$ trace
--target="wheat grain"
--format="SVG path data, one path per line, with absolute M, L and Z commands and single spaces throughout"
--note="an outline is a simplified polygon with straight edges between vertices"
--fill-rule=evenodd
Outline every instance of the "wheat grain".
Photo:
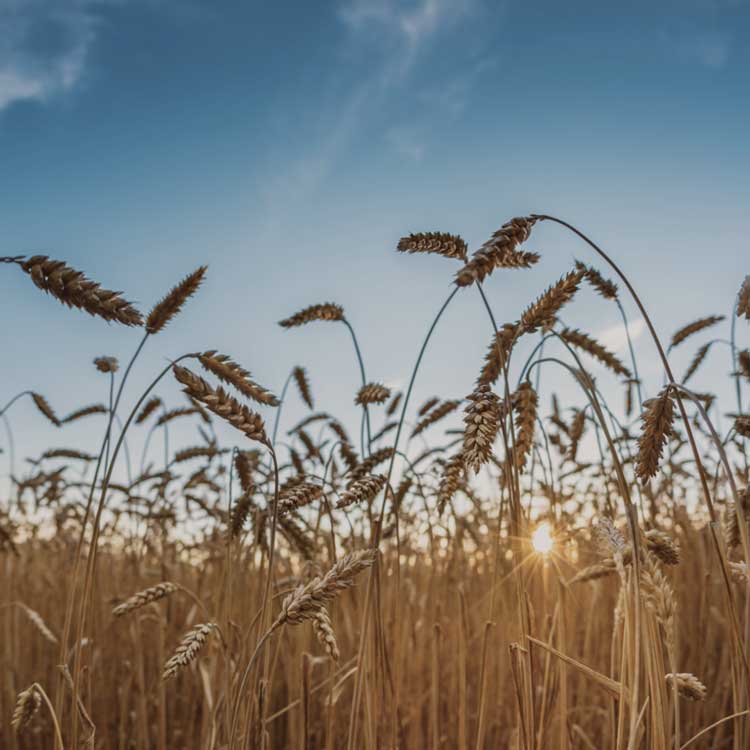
M 593 338 L 587 334 L 577 329 L 564 328 L 560 333 L 561 338 L 569 344 L 574 347 L 584 351 L 596 359 L 616 374 L 629 379 L 631 376 L 630 370 L 625 366 L 617 356 L 610 352 Z
M 512 406 L 516 413 L 515 446 L 515 465 L 520 469 L 524 468 L 529 454 L 533 446 L 538 400 L 537 395 L 530 382 L 524 381 L 512 396 Z
M 715 315 L 699 319 L 681 328 L 673 334 L 670 344 L 670 348 L 674 348 L 696 333 L 711 327 L 724 320 L 726 316 L 720 315 Z
M 464 420 L 463 454 L 466 467 L 476 472 L 489 460 L 499 427 L 500 415 L 500 401 L 488 386 L 479 385 L 467 398 L 469 402 L 464 413 Z
M 310 306 L 279 322 L 279 325 L 284 328 L 298 327 L 314 321 L 327 321 L 334 322 L 344 320 L 344 312 L 342 307 L 334 303 L 323 303 Z
M 673 404 L 671 389 L 667 385 L 657 397 L 644 402 L 644 411 L 641 417 L 643 423 L 641 435 L 638 442 L 639 449 L 636 466 L 636 475 L 644 485 L 657 473 L 661 456 L 668 437 L 672 434 Z
M 259 385 L 251 379 L 250 373 L 228 357 L 227 355 L 219 354 L 214 350 L 210 350 L 199 355 L 199 360 L 202 366 L 221 380 L 237 389 L 244 396 L 264 405 L 278 406 L 279 401 L 273 394 Z
M 363 406 L 370 404 L 382 404 L 390 397 L 390 389 L 379 383 L 368 383 L 360 388 L 355 398 L 355 404 Z
M 34 716 L 39 710 L 41 706 L 42 698 L 34 684 L 25 690 L 19 693 L 11 720 L 11 725 L 16 732 L 19 732 L 29 725 Z
M 269 446 L 269 443 L 262 418 L 230 396 L 220 387 L 214 389 L 202 378 L 196 375 L 186 368 L 174 364 L 172 369 L 176 379 L 184 386 L 184 390 L 189 396 L 206 405 L 210 411 L 221 417 L 238 429 L 249 438 Z
M 372 565 L 376 558 L 376 553 L 373 549 L 350 553 L 338 561 L 324 576 L 315 578 L 308 583 L 300 586 L 283 600 L 280 614 L 272 626 L 272 631 L 286 623 L 298 624 L 311 619 L 321 606 L 334 599 L 343 591 L 352 586 L 357 575 Z
M 176 285 L 155 305 L 149 313 L 146 320 L 146 330 L 151 336 L 159 333 L 180 312 L 186 301 L 196 293 L 204 280 L 207 269 L 207 266 L 200 266 Z
M 162 680 L 166 681 L 174 677 L 184 668 L 190 665 L 196 658 L 205 645 L 209 637 L 217 627 L 216 623 L 209 622 L 197 625 L 186 633 L 174 653 L 165 664 L 162 674 Z
M 513 219 L 505 224 L 479 249 L 456 275 L 456 284 L 462 288 L 477 282 L 481 282 L 497 268 L 528 268 L 535 264 L 539 261 L 539 255 L 535 253 L 517 250 L 518 246 L 529 238 L 535 219 L 521 217 Z
M 467 254 L 467 244 L 460 236 L 439 232 L 412 233 L 407 237 L 401 238 L 397 246 L 398 252 L 415 253 L 425 253 L 438 254 L 453 259 L 466 260 Z
M 93 362 L 98 371 L 104 373 L 114 373 L 118 371 L 119 365 L 117 358 L 109 356 L 102 356 L 94 359 Z
M 113 608 L 112 613 L 115 617 L 121 617 L 131 613 L 151 603 L 164 598 L 177 591 L 179 587 L 175 584 L 169 581 L 165 581 L 138 592 L 122 603 Z
M 674 674 L 670 673 L 664 676 L 670 687 L 676 680 L 678 695 L 693 701 L 703 701 L 707 696 L 707 687 L 696 677 L 690 673 L 678 673 Z
M 115 321 L 127 326 L 140 326 L 144 323 L 142 316 L 131 303 L 122 298 L 121 293 L 109 290 L 90 280 L 81 272 L 75 270 L 62 261 L 53 260 L 43 255 L 38 255 L 16 262 L 29 275 L 36 286 L 54 297 L 67 306 L 84 310 L 93 316 L 97 316 L 109 321 Z
M 746 275 L 743 281 L 737 296 L 736 311 L 737 317 L 744 317 L 750 321 L 750 275 Z
M 38 393 L 32 392 L 30 395 L 37 408 L 54 426 L 59 427 L 61 426 L 61 422 L 45 397 Z
M 292 372 L 293 376 L 298 388 L 301 398 L 310 409 L 314 409 L 314 403 L 309 381 L 306 370 L 300 366 L 296 366 Z
M 328 655 L 334 662 L 338 662 L 340 658 L 340 652 L 330 616 L 325 606 L 320 606 L 312 615 L 311 619 L 314 632 L 318 640 L 325 649 Z
M 377 474 L 364 476 L 355 480 L 351 483 L 346 491 L 342 493 L 336 505 L 336 509 L 341 509 L 349 506 L 353 504 L 368 504 L 377 496 L 384 486 L 386 480 L 384 476 Z

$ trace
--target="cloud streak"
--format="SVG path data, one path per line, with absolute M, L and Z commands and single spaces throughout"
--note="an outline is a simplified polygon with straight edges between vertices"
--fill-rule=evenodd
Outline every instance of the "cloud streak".
M 96 36 L 96 6 L 102 4 L 87 0 L 0 0 L 0 27 L 3 31 L 0 37 L 0 112 L 20 101 L 45 101 L 57 95 L 71 91 L 81 80 L 89 52 Z

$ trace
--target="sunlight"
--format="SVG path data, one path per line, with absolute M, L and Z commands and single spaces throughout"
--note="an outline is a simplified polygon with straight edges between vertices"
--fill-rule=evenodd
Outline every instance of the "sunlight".
M 538 553 L 548 555 L 551 552 L 554 545 L 554 540 L 552 534 L 552 530 L 549 524 L 545 522 L 540 524 L 533 533 L 531 539 L 533 548 Z

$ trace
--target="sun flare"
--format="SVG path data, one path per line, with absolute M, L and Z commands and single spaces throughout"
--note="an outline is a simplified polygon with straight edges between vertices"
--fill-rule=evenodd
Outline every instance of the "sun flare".
M 552 551 L 554 544 L 554 539 L 552 535 L 552 530 L 549 524 L 545 522 L 540 524 L 533 533 L 531 539 L 533 548 L 538 553 L 547 555 Z

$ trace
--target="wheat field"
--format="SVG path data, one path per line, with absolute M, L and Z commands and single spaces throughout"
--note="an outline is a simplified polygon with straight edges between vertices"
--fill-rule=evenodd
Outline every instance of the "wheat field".
M 534 214 L 508 221 L 473 253 L 460 236 L 429 231 L 402 237 L 397 252 L 443 256 L 403 261 L 441 263 L 452 288 L 404 370 L 403 391 L 382 385 L 346 311 L 334 302 L 312 303 L 278 323 L 291 336 L 305 336 L 307 325 L 347 327 L 362 387 L 341 395 L 341 411 L 357 408 L 355 424 L 316 404 L 313 361 L 293 368 L 284 384 L 261 384 L 227 352 L 171 352 L 168 335 L 209 272 L 202 266 L 177 283 L 146 313 L 63 262 L 43 256 L 2 258 L 1 272 L 110 324 L 112 337 L 142 327 L 141 339 L 128 363 L 103 354 L 93 361 L 109 398 L 62 413 L 37 391 L 2 394 L 3 455 L 9 478 L 0 506 L 0 658 L 0 747 L 165 750 L 377 750 L 381 748 L 693 750 L 750 747 L 750 552 L 746 393 L 750 380 L 750 351 L 744 324 L 750 317 L 750 276 L 725 294 L 733 313 L 677 322 L 669 339 L 652 327 L 647 305 L 613 259 L 580 230 L 553 216 Z M 422 393 L 423 358 L 447 308 L 458 295 L 474 295 L 486 309 L 486 356 L 475 363 L 476 382 L 459 385 L 466 395 Z M 624 300 L 643 315 L 660 378 L 643 383 L 633 347 L 621 358 L 586 331 L 564 325 L 565 312 L 585 293 L 618 310 L 628 331 Z M 582 259 L 545 289 L 530 289 L 528 307 L 513 311 L 495 305 L 483 290 L 522 282 L 525 270 L 542 263 L 545 248 L 530 250 L 536 225 L 576 235 Z M 29 400 L 55 437 L 50 448 L 13 441 L 14 404 Z M 727 361 L 734 403 L 690 389 L 695 372 Z M 97 439 L 97 454 L 65 442 L 65 426 L 84 420 Z M 145 366 L 146 348 L 163 355 L 143 393 L 134 392 L 128 376 Z M 694 348 L 687 371 L 674 373 L 669 356 Z M 561 381 L 573 384 L 579 397 L 566 403 L 556 392 Z M 177 426 L 198 436 L 193 444 L 174 444 Z M 300 421 L 284 419 L 290 401 L 307 413 Z M 139 462 L 128 441 L 152 445 Z

